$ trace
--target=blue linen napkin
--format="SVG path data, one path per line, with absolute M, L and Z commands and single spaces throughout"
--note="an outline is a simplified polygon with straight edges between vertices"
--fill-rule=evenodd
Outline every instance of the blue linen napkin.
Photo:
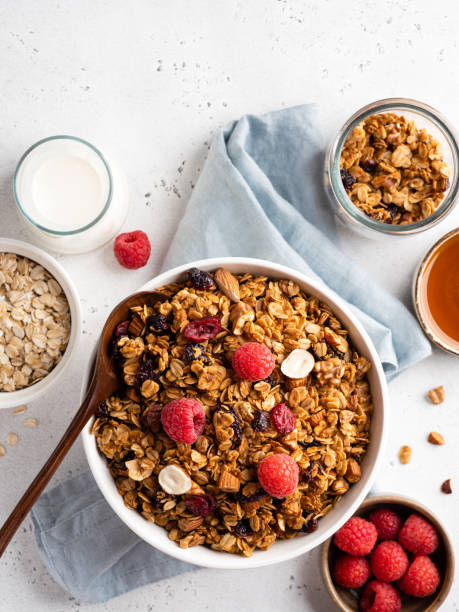
M 337 235 L 329 205 L 322 188 L 323 152 L 317 109 L 314 105 L 305 105 L 266 114 L 260 117 L 248 115 L 230 125 L 216 136 L 204 168 L 165 259 L 163 269 L 206 257 L 236 255 L 263 258 L 290 266 L 304 273 L 319 277 L 350 304 L 373 340 L 389 378 L 429 355 L 432 349 L 412 315 L 399 301 L 385 291 L 350 258 L 345 258 L 336 245 Z M 91 475 L 87 472 L 43 494 L 31 512 L 40 554 L 51 575 L 76 598 L 90 602 L 102 602 L 136 587 L 191 570 L 195 567 L 165 555 L 143 542 L 120 521 L 102 497 Z

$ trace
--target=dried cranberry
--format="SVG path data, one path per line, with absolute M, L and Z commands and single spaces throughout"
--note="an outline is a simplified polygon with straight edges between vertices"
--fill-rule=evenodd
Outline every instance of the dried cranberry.
M 368 173 L 372 173 L 376 170 L 377 164 L 377 162 L 373 159 L 368 159 L 366 160 L 360 164 L 363 170 Z
M 347 192 L 348 191 L 352 188 L 352 187 L 355 182 L 355 178 L 347 170 L 343 168 L 340 173 L 343 184 Z
M 254 431 L 261 432 L 267 431 L 269 427 L 269 414 L 265 411 L 257 410 L 254 415 L 252 423 L 252 427 Z
M 186 509 L 192 514 L 196 516 L 206 516 L 210 514 L 216 507 L 216 503 L 215 499 L 211 496 L 207 494 L 203 494 L 199 495 L 194 495 L 187 497 L 185 501 Z
M 241 537 L 245 537 L 249 536 L 253 534 L 253 532 L 250 526 L 250 523 L 248 519 L 243 519 L 238 522 L 234 528 L 234 532 L 239 536 Z
M 158 333 L 160 332 L 167 333 L 170 329 L 170 324 L 168 319 L 166 315 L 160 314 L 150 315 L 147 319 L 146 323 L 148 328 L 153 331 Z
M 313 518 L 312 518 L 302 527 L 302 531 L 309 534 L 317 530 L 318 528 L 318 523 L 317 519 Z
M 217 335 L 221 329 L 221 324 L 219 318 L 210 316 L 199 320 L 191 321 L 185 328 L 183 334 L 186 339 L 198 343 L 210 339 Z
M 205 347 L 198 343 L 188 343 L 184 349 L 184 360 L 187 362 L 191 362 L 195 360 L 199 360 L 204 353 Z
M 206 272 L 196 268 L 192 268 L 187 271 L 187 273 L 190 281 L 193 287 L 199 290 L 209 289 L 214 286 L 214 282 L 212 277 Z
M 115 338 L 118 338 L 124 335 L 127 335 L 128 331 L 128 328 L 130 324 L 130 320 L 125 320 L 117 325 L 117 326 L 114 333 Z
M 292 432 L 295 428 L 296 424 L 296 420 L 294 415 L 290 408 L 284 403 L 278 403 L 272 410 L 270 414 L 273 423 L 275 428 L 279 434 L 284 435 Z

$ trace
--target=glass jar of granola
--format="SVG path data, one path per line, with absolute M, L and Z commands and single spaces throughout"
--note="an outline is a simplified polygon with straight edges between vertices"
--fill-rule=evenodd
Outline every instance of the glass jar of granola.
M 344 125 L 334 139 L 326 155 L 325 168 L 325 186 L 335 212 L 340 219 L 367 237 L 384 236 L 404 236 L 418 233 L 432 227 L 449 214 L 455 205 L 459 187 L 458 180 L 459 152 L 458 142 L 454 130 L 446 119 L 433 108 L 421 102 L 408 99 L 393 98 L 374 102 L 357 111 Z

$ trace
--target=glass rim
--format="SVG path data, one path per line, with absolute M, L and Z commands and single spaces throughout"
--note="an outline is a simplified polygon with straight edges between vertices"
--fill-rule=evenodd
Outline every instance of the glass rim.
M 60 236 L 72 236 L 83 232 L 91 228 L 99 222 L 109 209 L 112 200 L 113 190 L 113 183 L 112 174 L 108 163 L 102 153 L 94 145 L 83 139 L 75 136 L 65 135 L 57 135 L 44 138 L 36 142 L 25 151 L 21 157 L 16 167 L 13 177 L 13 191 L 15 202 L 21 213 L 33 226 L 49 234 Z M 107 173 L 109 185 L 107 198 L 103 208 L 97 216 L 89 223 L 77 229 L 64 231 L 52 229 L 40 224 L 33 219 L 25 211 L 21 203 L 17 190 L 17 180 L 19 172 L 25 160 L 33 150 L 45 143 L 54 140 L 73 140 L 89 147 L 100 158 Z
M 334 138 L 327 157 L 330 188 L 336 201 L 342 210 L 356 222 L 380 233 L 391 235 L 404 235 L 413 234 L 433 226 L 450 213 L 456 203 L 459 190 L 459 149 L 457 136 L 455 130 L 446 118 L 434 108 L 422 102 L 407 98 L 388 98 L 373 102 L 357 110 L 345 123 Z M 454 181 L 451 185 L 448 193 L 436 211 L 426 218 L 414 223 L 399 225 L 388 224 L 371 218 L 363 212 L 352 202 L 344 188 L 340 175 L 340 157 L 345 141 L 356 124 L 373 114 L 379 114 L 395 108 L 419 113 L 438 128 L 447 142 L 452 154 L 454 166 Z

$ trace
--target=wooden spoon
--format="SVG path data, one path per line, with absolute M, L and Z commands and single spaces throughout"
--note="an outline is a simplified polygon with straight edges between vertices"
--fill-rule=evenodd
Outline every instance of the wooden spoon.
M 150 305 L 155 302 L 167 299 L 165 294 L 155 291 L 144 291 L 132 295 L 117 305 L 107 319 L 100 338 L 92 376 L 88 391 L 82 404 L 54 451 L 22 497 L 0 530 L 0 558 L 4 552 L 13 536 L 43 490 L 46 486 L 86 424 L 96 411 L 97 407 L 120 387 L 120 382 L 112 357 L 112 342 L 116 326 L 121 322 L 129 318 L 130 310 L 133 306 Z

